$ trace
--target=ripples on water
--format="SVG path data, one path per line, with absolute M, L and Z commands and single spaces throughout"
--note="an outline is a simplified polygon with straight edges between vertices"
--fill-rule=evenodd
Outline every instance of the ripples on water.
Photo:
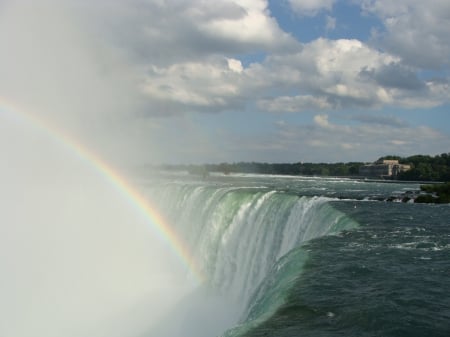
M 450 329 L 450 295 L 448 288 L 450 277 L 450 207 L 446 206 L 401 204 L 376 202 L 365 203 L 335 202 L 334 206 L 350 215 L 362 225 L 358 229 L 312 240 L 303 247 L 310 252 L 309 259 L 295 285 L 286 304 L 280 308 L 274 316 L 258 327 L 248 332 L 245 336 L 424 336 L 448 336 Z

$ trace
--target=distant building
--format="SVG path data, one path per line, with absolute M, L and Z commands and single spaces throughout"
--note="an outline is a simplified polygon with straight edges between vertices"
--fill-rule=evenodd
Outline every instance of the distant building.
M 396 178 L 399 173 L 407 171 L 411 169 L 410 165 L 399 164 L 398 160 L 383 160 L 383 161 L 361 166 L 359 170 L 359 175 L 369 177 L 392 178 Z

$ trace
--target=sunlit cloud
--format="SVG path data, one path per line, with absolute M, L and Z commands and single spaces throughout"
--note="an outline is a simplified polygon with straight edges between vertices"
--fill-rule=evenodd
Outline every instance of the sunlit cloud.
M 283 22 L 286 18 L 272 9 L 273 3 L 263 0 L 205 2 L 199 0 L 185 1 L 138 1 L 114 2 L 103 0 L 92 2 L 80 2 L 72 0 L 33 2 L 24 0 L 3 2 L 1 39 L 8 42 L 9 53 L 3 53 L 0 58 L 1 71 L 0 88 L 4 94 L 33 108 L 106 153 L 122 152 L 111 157 L 132 159 L 133 162 L 171 160 L 160 139 L 171 136 L 170 124 L 177 125 L 176 118 L 187 119 L 204 114 L 240 124 L 237 115 L 257 130 L 260 126 L 258 114 L 288 113 L 301 116 L 312 113 L 333 115 L 345 112 L 376 117 L 386 115 L 384 109 L 434 109 L 449 103 L 448 53 L 446 2 L 433 0 L 426 8 L 419 1 L 388 3 L 382 0 L 368 0 L 360 3 L 348 2 L 352 7 L 360 7 L 361 14 L 376 17 L 380 25 L 373 28 L 373 36 L 366 41 L 348 37 L 333 39 L 327 36 L 338 32 L 342 17 L 337 9 L 342 3 L 330 0 L 320 1 L 287 1 L 282 5 L 286 16 L 291 9 L 296 13 L 289 20 L 317 20 L 324 34 L 304 44 Z M 211 158 L 229 141 L 215 137 L 209 144 Z M 207 136 L 213 120 L 203 124 L 199 116 L 197 129 Z M 185 139 L 179 148 L 198 147 L 198 142 Z M 145 151 L 141 150 L 141 143 L 147 144 Z

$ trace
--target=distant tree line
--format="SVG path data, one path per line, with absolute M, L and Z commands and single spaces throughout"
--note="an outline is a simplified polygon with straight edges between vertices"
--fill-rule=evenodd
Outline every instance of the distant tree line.
M 280 163 L 241 162 L 235 163 L 224 163 L 216 164 L 194 165 L 163 165 L 162 168 L 166 170 L 183 170 L 196 175 L 203 175 L 209 172 L 220 172 L 225 174 L 238 173 L 252 173 L 263 174 L 286 175 L 330 176 L 357 176 L 359 171 L 359 167 L 365 164 L 361 162 L 339 163 Z
M 197 165 L 163 165 L 162 168 L 166 170 L 183 170 L 195 175 L 206 175 L 210 172 L 220 172 L 225 174 L 236 173 L 252 173 L 265 174 L 288 175 L 325 176 L 350 177 L 355 177 L 359 175 L 359 168 L 366 163 L 361 162 L 333 163 L 271 163 L 249 162 L 239 162 L 235 163 L 228 163 Z M 401 180 L 420 181 L 450 181 L 450 152 L 435 156 L 423 155 L 416 155 L 408 157 L 402 157 L 393 155 L 381 157 L 376 161 L 381 161 L 386 159 L 397 160 L 402 164 L 407 164 L 411 165 L 411 170 L 400 173 L 397 179 Z
M 355 162 L 349 163 L 299 163 L 269 163 L 247 162 L 239 162 L 237 163 L 224 163 L 216 165 L 212 164 L 205 165 L 206 169 L 211 172 L 236 173 L 252 173 L 267 174 L 288 175 L 333 176 L 354 176 L 358 175 L 359 167 L 364 164 Z

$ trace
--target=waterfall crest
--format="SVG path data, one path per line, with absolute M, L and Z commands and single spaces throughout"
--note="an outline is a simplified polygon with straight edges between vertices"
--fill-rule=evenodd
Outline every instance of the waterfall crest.
M 258 304 L 268 306 L 263 297 L 271 292 L 260 290 L 275 282 L 282 282 L 272 279 L 292 275 L 292 268 L 299 268 L 299 264 L 291 264 L 289 260 L 298 259 L 297 249 L 303 242 L 346 229 L 357 227 L 356 223 L 330 205 L 328 197 L 307 197 L 265 187 L 247 187 L 230 185 L 184 182 L 166 183 L 147 186 L 148 196 L 167 217 L 190 247 L 197 262 L 207 278 L 207 286 L 214 292 L 233 299 L 239 303 L 239 320 L 256 319 L 262 309 Z M 285 271 L 279 276 L 278 270 Z

